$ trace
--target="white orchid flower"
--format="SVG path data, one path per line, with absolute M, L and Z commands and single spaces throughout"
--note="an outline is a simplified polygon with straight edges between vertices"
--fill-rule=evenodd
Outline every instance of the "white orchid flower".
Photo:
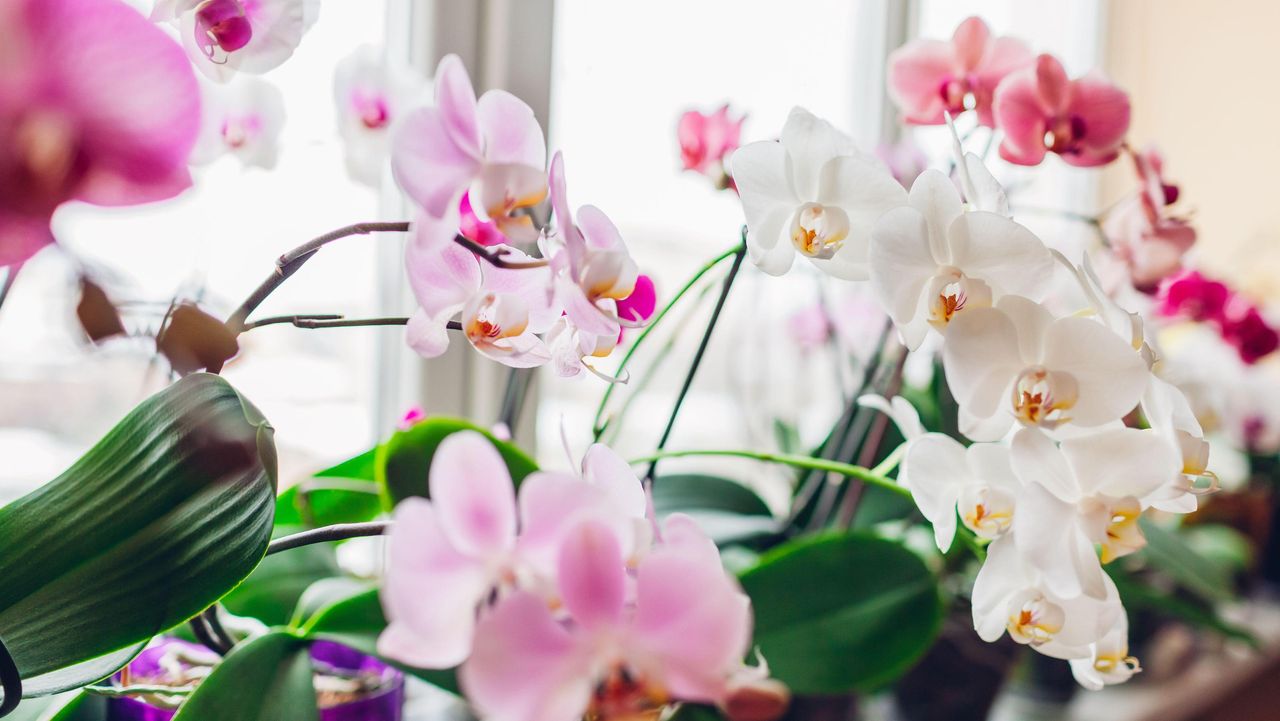
M 1210 446 L 1186 396 L 1175 386 L 1153 374 L 1141 403 L 1143 414 L 1152 430 L 1165 438 L 1179 462 L 1180 467 L 1170 482 L 1143 500 L 1144 504 L 1170 513 L 1191 513 L 1198 508 L 1198 496 L 1218 489 L 1217 475 L 1208 470 Z M 1206 487 L 1197 485 L 1200 478 L 1209 478 L 1210 484 Z
M 906 399 L 901 396 L 895 396 L 889 399 L 877 394 L 864 394 L 857 399 L 858 406 L 874 409 L 886 415 L 895 425 L 904 439 L 910 442 L 925 435 L 926 431 L 915 407 Z
M 949 325 L 942 352 L 947 381 L 960 406 L 960 430 L 973 441 L 996 441 L 1005 435 L 1015 419 L 1023 425 L 1051 430 L 1069 423 L 1086 429 L 1117 421 L 1137 406 L 1150 376 L 1147 365 L 1129 344 L 1097 321 L 1076 317 L 1054 318 L 1047 309 L 1021 296 L 1004 296 L 991 308 L 976 308 L 955 317 Z
M 952 151 L 957 175 L 968 209 L 995 213 L 1008 218 L 1012 216 L 1007 196 L 1002 187 L 987 168 L 980 157 L 973 153 L 966 153 L 949 114 L 946 118 L 952 139 Z
M 943 434 L 930 433 L 913 440 L 903 460 L 898 479 L 901 485 L 909 489 L 920 511 L 932 525 L 938 549 L 945 552 L 950 548 L 956 532 L 957 510 L 963 524 L 981 538 L 998 539 L 1011 528 L 1022 484 L 1013 473 L 1008 447 L 996 444 L 975 444 L 968 447 Z
M 1101 690 L 1104 686 L 1123 683 L 1142 670 L 1137 658 L 1129 654 L 1128 641 L 1128 619 L 1122 612 L 1118 617 L 1112 628 L 1098 641 L 1090 646 L 1091 654 L 1089 658 L 1071 659 L 1069 663 L 1075 678 L 1082 686 L 1091 690 Z
M 254 76 L 236 76 L 223 85 L 201 80 L 203 106 L 201 130 L 189 160 L 194 165 L 207 165 L 225 155 L 233 156 L 246 167 L 254 166 L 269 170 L 274 169 L 277 164 L 280 148 L 280 138 L 286 118 L 283 94 L 275 84 Z
M 742 200 L 748 228 L 747 244 L 751 260 L 766 273 L 777 276 L 785 274 L 791 267 L 797 252 L 811 260 L 821 271 L 838 278 L 864 281 L 868 276 L 867 260 L 871 229 L 883 212 L 906 203 L 905 190 L 877 160 L 857 150 L 850 139 L 830 124 L 801 108 L 794 108 L 782 130 L 780 141 L 761 141 L 743 146 L 730 157 L 732 173 Z
M 1169 482 L 1179 466 L 1166 441 L 1155 432 L 1120 427 L 1064 440 L 1060 447 L 1038 430 L 1022 429 L 1014 436 L 1011 446 L 1012 469 L 1025 485 L 1012 526 L 1021 554 L 1042 573 L 1044 582 L 1055 593 L 1069 598 L 1082 593 L 1100 600 L 1106 596 L 1108 580 L 1100 565 L 1141 549 L 1146 543 L 1137 521 L 1142 511 L 1141 500 Z M 1101 546 L 1101 564 L 1094 545 Z
M 1093 646 L 1124 613 L 1117 590 L 1109 578 L 1105 577 L 1105 591 L 1101 600 L 1082 595 L 1066 596 L 1056 593 L 1045 583 L 1041 571 L 1018 552 L 1016 532 L 989 545 L 986 560 L 975 580 L 972 596 L 974 628 L 985 642 L 994 642 L 1007 632 L 1014 641 L 1026 645 L 1047 656 L 1063 659 L 1087 659 L 1092 656 Z
M 991 306 L 994 300 L 1009 293 L 1037 299 L 1042 293 L 1053 270 L 1053 257 L 1041 241 L 1029 230 L 1000 213 L 981 210 L 966 212 L 962 199 L 951 180 L 938 170 L 927 170 L 918 177 L 910 190 L 909 205 L 886 212 L 873 229 L 869 258 L 871 287 L 899 329 L 905 343 L 912 351 L 920 346 L 930 326 L 942 332 L 955 316 L 966 310 Z

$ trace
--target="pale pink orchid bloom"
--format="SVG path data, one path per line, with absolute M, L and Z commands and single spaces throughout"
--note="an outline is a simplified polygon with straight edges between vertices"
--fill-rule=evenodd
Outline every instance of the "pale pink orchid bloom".
M 499 268 L 481 261 L 472 253 L 453 241 L 458 224 L 456 216 L 438 219 L 423 214 L 415 224 L 415 231 L 406 248 L 406 267 L 411 288 L 420 308 L 412 315 L 406 328 L 406 337 L 410 346 L 424 357 L 431 358 L 443 354 L 449 345 L 448 321 L 459 315 L 463 334 L 478 352 L 498 362 L 515 368 L 539 366 L 552 359 L 547 346 L 537 335 L 549 329 L 559 312 L 551 305 L 550 276 L 547 268 Z M 526 255 L 515 249 L 507 249 L 506 257 L 515 261 L 528 260 Z
M 519 591 L 502 600 L 477 623 L 473 653 L 460 670 L 461 686 L 481 715 L 491 721 L 575 721 L 584 717 L 616 721 L 643 717 L 675 701 L 717 702 L 726 698 L 751 639 L 751 605 L 734 580 L 724 571 L 714 544 L 698 530 L 691 519 L 676 514 L 663 527 L 663 543 L 638 563 L 632 579 L 616 536 L 606 527 L 590 520 L 579 523 L 569 532 L 558 554 L 559 589 L 563 605 L 558 612 L 535 594 Z
M 320 0 L 159 0 L 153 8 L 151 19 L 157 22 L 172 22 L 177 24 L 181 39 L 194 65 L 206 76 L 218 82 L 227 82 L 239 71 L 260 75 L 279 66 L 289 58 L 300 44 L 303 36 L 319 18 Z
M 477 100 L 471 81 L 459 57 L 450 54 L 441 60 L 435 76 L 435 106 L 412 110 L 392 135 L 392 166 L 396 182 L 414 202 L 436 219 L 456 211 L 461 197 L 467 191 L 474 214 L 482 221 L 493 220 L 508 239 L 520 243 L 536 241 L 539 231 L 526 211 L 541 203 L 547 195 L 546 150 L 541 128 L 531 108 L 513 95 L 501 90 L 490 90 Z
M 1108 164 L 1120 154 L 1130 122 L 1130 103 L 1128 94 L 1095 72 L 1074 80 L 1069 79 L 1060 61 L 1052 56 L 1042 53 L 1033 65 L 1008 75 L 997 89 L 994 104 L 995 123 L 1005 134 L 1000 147 L 1001 158 L 1016 165 L 1038 165 L 1048 152 L 1058 153 L 1068 164 L 1085 167 Z
M 70 199 L 106 206 L 131 205 L 171 198 L 192 184 L 186 161 L 200 126 L 200 94 L 189 63 L 173 40 L 120 0 L 10 0 L 0 4 L 0 21 L 5 28 L 0 47 L 0 267 L 20 263 L 54 240 L 48 224 L 55 209 Z
M 680 147 L 682 164 L 685 170 L 697 172 L 713 180 L 720 189 L 734 188 L 733 180 L 726 170 L 726 157 L 740 146 L 741 126 L 746 117 L 730 117 L 730 107 L 726 104 L 711 114 L 705 114 L 695 110 L 689 110 L 682 114 L 677 125 L 677 137 Z
M 551 201 L 557 224 L 556 234 L 549 254 L 555 278 L 556 305 L 564 309 L 564 316 L 548 338 L 549 343 L 555 338 L 556 369 L 563 376 L 577 375 L 583 367 L 581 359 L 589 356 L 607 357 L 618 343 L 620 331 L 624 324 L 637 325 L 633 319 L 620 316 L 619 303 L 629 298 L 636 289 L 639 272 L 618 229 L 604 213 L 594 206 L 581 206 L 575 219 L 571 213 L 567 197 L 563 158 L 558 152 L 552 160 L 549 176 Z
M 967 110 L 975 110 L 982 125 L 993 127 L 992 104 L 996 88 L 1004 77 L 1031 64 L 1034 55 L 1022 41 L 1008 37 L 992 37 L 989 27 L 979 17 L 969 17 L 957 27 L 951 40 L 916 39 L 890 54 L 888 83 L 890 96 L 902 110 L 908 124 L 943 125 L 947 113 L 955 116 Z
M 367 186 L 378 187 L 389 162 L 391 147 L 391 129 L 423 91 L 425 82 L 408 66 L 391 60 L 382 48 L 371 45 L 362 45 L 338 63 L 335 69 L 333 90 L 339 130 L 344 145 L 344 160 L 349 177 Z
M 1134 287 L 1147 292 L 1154 291 L 1159 282 L 1181 270 L 1183 257 L 1196 242 L 1196 231 L 1185 218 L 1175 215 L 1169 208 L 1179 197 L 1179 188 L 1163 179 L 1163 158 L 1155 148 L 1150 148 L 1132 155 L 1140 184 L 1139 193 L 1124 201 L 1108 214 L 1102 228 L 1110 243 L 1113 253 L 1125 264 Z
M 525 479 L 517 496 L 510 474 L 497 449 L 482 435 L 473 431 L 461 431 L 448 436 L 437 449 L 427 478 L 431 499 L 410 498 L 397 505 L 394 528 L 390 535 L 387 577 L 381 597 L 390 624 L 378 640 L 380 653 L 419 668 L 451 668 L 470 655 L 476 619 L 489 599 L 521 590 L 536 594 L 541 603 L 557 603 L 555 562 L 568 528 L 587 520 L 611 531 L 629 554 L 639 554 L 648 537 L 637 533 L 636 513 L 643 515 L 644 496 L 638 479 L 626 466 L 621 474 L 604 447 L 583 461 L 589 476 L 538 472 Z
M 233 156 L 246 167 L 254 166 L 269 170 L 276 166 L 279 155 L 279 138 L 285 124 L 285 107 L 282 93 L 276 86 L 265 80 L 251 76 L 239 76 L 224 85 L 202 82 L 204 109 L 201 132 L 189 162 L 198 165 L 208 164 L 225 155 Z

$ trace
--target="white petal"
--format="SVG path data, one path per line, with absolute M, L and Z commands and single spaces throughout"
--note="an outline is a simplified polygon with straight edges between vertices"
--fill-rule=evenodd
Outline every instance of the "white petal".
M 978 419 L 989 418 L 1008 405 L 1007 392 L 1016 375 L 1024 368 L 1018 349 L 1018 336 L 1013 323 L 1005 313 L 993 308 L 976 308 L 957 315 L 948 326 L 943 347 L 943 359 L 947 380 L 955 397 L 961 406 Z
M 1054 317 L 1045 307 L 1029 299 L 1014 295 L 1002 297 L 995 306 L 1005 313 L 1015 327 L 1022 361 L 1027 365 L 1039 364 L 1043 361 L 1044 351 L 1044 340 Z
M 826 163 L 834 157 L 852 155 L 857 152 L 852 140 L 836 129 L 827 121 L 819 118 L 803 108 L 795 107 L 791 111 L 781 133 L 781 142 L 790 161 L 791 185 L 796 195 L 803 201 L 817 200 L 820 176 Z M 734 163 L 734 180 L 738 182 L 736 157 Z
M 765 219 L 781 207 L 792 210 L 800 204 L 790 189 L 787 177 L 787 160 L 785 147 L 775 141 L 762 141 L 745 145 L 734 152 L 730 160 L 732 175 L 742 201 L 749 231 L 755 231 L 765 224 Z
M 960 195 L 951 180 L 943 173 L 935 169 L 927 169 L 913 183 L 909 197 L 909 204 L 921 212 L 928 222 L 930 242 L 934 250 L 935 258 L 941 263 L 950 263 L 949 253 L 946 246 L 946 233 L 951 224 L 963 211 Z
M 892 209 L 881 217 L 873 230 L 869 256 L 871 288 L 892 319 L 901 326 L 915 318 L 921 311 L 921 297 L 926 283 L 937 271 L 937 263 L 930 249 L 927 220 L 919 211 L 911 207 Z
M 1100 323 L 1085 318 L 1063 318 L 1054 322 L 1046 334 L 1044 349 L 1044 365 L 1053 370 L 1069 372 L 1077 381 L 1078 395 L 1076 403 L 1069 411 L 1073 423 L 1083 426 L 1099 425 L 1122 417 L 1136 407 L 1148 384 L 1149 372 L 1145 363 L 1129 344 Z
M 1027 562 L 1039 570 L 1047 587 L 1059 596 L 1072 597 L 1080 595 L 1083 587 L 1071 550 L 1076 546 L 1076 537 L 1082 535 L 1076 524 L 1077 515 L 1075 505 L 1062 501 L 1040 484 L 1033 482 L 1028 485 L 1018 502 L 1013 524 L 1013 535 L 1016 540 L 1018 550 Z
M 1132 497 L 1141 499 L 1172 480 L 1181 468 L 1181 454 L 1155 431 L 1124 428 L 1063 440 L 1061 446 L 1062 451 L 1080 482 L 1084 495 L 1102 494 L 1114 498 Z
M 969 180 L 969 186 L 966 190 L 967 200 L 976 210 L 995 213 L 1005 217 L 1012 217 L 1008 200 L 1004 190 L 986 167 L 978 156 L 968 152 L 964 157 L 963 169 Z
M 1074 503 L 1082 498 L 1083 492 L 1070 464 L 1053 440 L 1037 429 L 1023 427 L 1013 437 L 1010 449 L 1011 468 L 1023 485 L 1038 483 L 1064 502 Z
M 940 434 L 926 434 L 913 442 L 904 459 L 903 465 L 907 478 L 906 482 L 921 513 L 934 525 L 935 539 L 940 550 L 945 551 L 950 548 L 956 528 L 956 505 L 962 485 L 967 479 L 964 446 L 950 437 Z
M 767 274 L 780 277 L 789 271 L 794 261 L 796 250 L 789 238 L 783 237 L 786 224 L 790 218 L 791 212 L 788 208 L 779 207 L 767 217 L 762 225 L 758 227 L 758 232 L 749 228 L 747 238 L 748 255 L 754 264 Z
M 1013 294 L 1033 299 L 1043 297 L 1053 270 L 1053 257 L 1038 237 L 1026 228 L 1003 216 L 986 212 L 972 212 L 964 214 L 952 222 L 946 232 L 953 262 L 967 276 L 984 280 L 991 286 L 997 295 Z

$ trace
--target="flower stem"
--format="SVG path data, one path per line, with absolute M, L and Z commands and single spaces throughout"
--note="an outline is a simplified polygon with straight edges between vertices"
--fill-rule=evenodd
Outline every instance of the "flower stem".
M 270 555 L 287 550 L 319 543 L 344 540 L 353 538 L 383 535 L 389 531 L 392 525 L 391 521 L 374 521 L 376 522 L 338 524 L 305 531 L 275 539 L 269 544 L 266 555 Z
M 656 451 L 660 453 L 664 449 L 673 429 L 681 408 L 704 356 L 717 323 L 747 250 L 746 241 L 746 226 L 742 231 L 742 241 L 735 253 L 733 262 L 723 284 L 722 289 L 678 395 L 664 430 L 656 447 Z M 644 477 L 650 484 L 653 480 L 658 459 L 654 458 L 651 463 Z
M 870 431 L 863 441 L 858 458 L 858 465 L 863 466 L 869 465 L 878 451 L 889 421 L 889 416 L 885 414 L 877 414 Z M 838 525 L 846 530 L 852 526 L 865 486 L 855 480 L 849 484 L 842 502 L 838 518 Z M 904 348 L 896 362 L 885 393 L 888 398 L 896 395 L 900 387 L 907 354 Z
M 456 243 L 470 251 L 478 258 L 487 262 L 495 267 L 513 269 L 546 267 L 549 263 L 545 258 L 526 261 L 508 261 L 503 258 L 509 251 L 505 248 L 489 248 L 459 235 L 453 239 Z
M 860 466 L 818 458 L 789 454 L 781 454 L 744 450 L 730 450 L 712 449 L 710 450 L 692 450 L 660 451 L 651 455 L 633 459 L 629 462 L 635 464 L 654 461 L 665 458 L 688 457 L 737 457 L 787 465 L 792 467 L 834 473 L 859 480 L 868 484 L 881 487 L 904 496 L 910 496 L 910 492 L 893 480 Z
M 251 313 L 321 248 L 334 241 L 355 235 L 365 235 L 376 232 L 409 232 L 410 226 L 409 222 L 367 222 L 350 225 L 330 232 L 313 239 L 284 254 L 277 259 L 275 271 L 233 312 L 226 324 L 236 336 L 243 331 L 245 322 Z
M 702 266 L 671 298 L 646 326 L 636 340 L 627 350 L 620 361 L 616 374 L 621 377 L 632 357 L 659 324 L 682 298 L 711 270 L 721 262 L 738 254 L 742 246 L 736 246 L 720 254 Z M 611 396 L 618 384 L 608 384 L 602 397 L 593 420 L 594 439 L 598 441 L 613 419 L 602 422 L 603 415 Z
M 194 692 L 194 687 L 174 687 L 159 685 L 134 685 L 121 687 L 109 686 L 91 686 L 84 687 L 85 691 L 92 694 L 112 698 L 128 697 L 140 695 L 152 695 L 185 696 Z

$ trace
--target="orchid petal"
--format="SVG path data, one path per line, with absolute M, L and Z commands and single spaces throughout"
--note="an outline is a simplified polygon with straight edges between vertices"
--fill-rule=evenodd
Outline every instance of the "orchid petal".
M 502 552 L 514 546 L 516 534 L 516 503 L 513 483 L 505 462 L 491 442 L 476 431 L 460 431 L 444 438 L 433 457 L 428 478 L 430 494 L 438 511 L 441 529 L 459 551 L 472 555 L 484 556 Z
M 804 201 L 812 201 L 817 199 L 819 192 L 819 180 L 825 166 L 832 158 L 858 154 L 852 141 L 826 120 L 819 118 L 803 108 L 797 107 L 792 109 L 781 133 L 781 145 L 785 149 L 788 160 L 787 168 L 794 197 Z M 734 180 L 739 183 L 737 168 L 735 159 Z
M 1070 373 L 1077 383 L 1078 397 L 1070 412 L 1073 423 L 1083 426 L 1095 426 L 1121 418 L 1137 406 L 1147 386 L 1149 372 L 1145 363 L 1129 344 L 1099 323 L 1085 318 L 1063 318 L 1054 322 L 1045 336 L 1044 365 L 1054 370 Z
M 455 143 L 447 130 L 445 117 L 438 108 L 423 107 L 410 112 L 393 133 L 392 169 L 397 184 L 416 203 L 434 217 L 441 218 L 457 207 L 458 201 L 480 169 L 480 162 L 466 150 Z
M 479 132 L 484 140 L 483 154 L 486 163 L 530 166 L 540 170 L 546 166 L 546 146 L 541 128 L 532 109 L 523 101 L 510 93 L 502 90 L 489 90 L 479 99 L 476 109 Z
M 964 477 L 962 469 L 966 468 L 964 447 L 952 438 L 936 433 L 929 433 L 915 440 L 910 447 L 902 464 L 907 475 L 905 482 L 921 512 L 933 525 L 936 543 L 939 549 L 945 552 L 950 548 L 956 531 L 956 507 Z

